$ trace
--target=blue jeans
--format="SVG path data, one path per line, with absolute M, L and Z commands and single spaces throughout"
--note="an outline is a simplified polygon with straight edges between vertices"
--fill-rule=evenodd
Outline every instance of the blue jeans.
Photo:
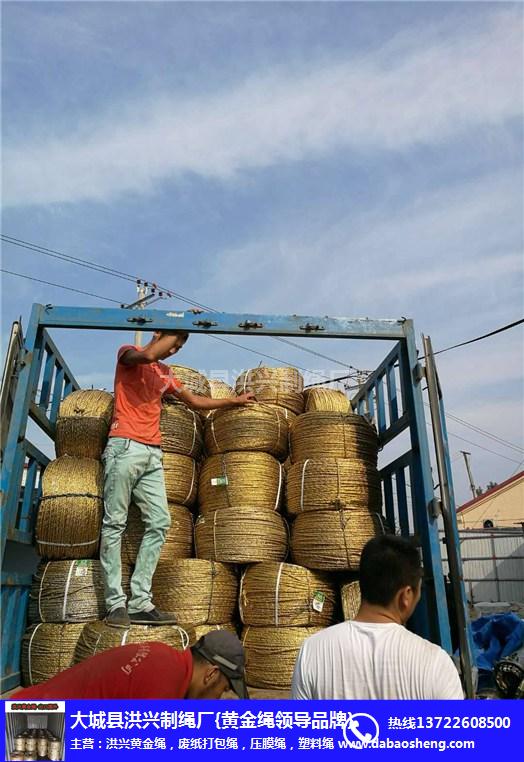
M 102 457 L 104 468 L 104 514 L 101 537 L 100 558 L 104 579 L 107 612 L 126 605 L 126 597 L 122 589 L 121 544 L 122 535 L 125 530 L 130 502 L 134 502 L 140 510 L 145 530 L 138 553 L 135 567 L 131 580 L 131 595 L 128 608 L 130 614 L 153 609 L 151 588 L 152 580 L 170 522 L 162 464 L 161 447 L 146 445 L 127 438 L 110 437 Z

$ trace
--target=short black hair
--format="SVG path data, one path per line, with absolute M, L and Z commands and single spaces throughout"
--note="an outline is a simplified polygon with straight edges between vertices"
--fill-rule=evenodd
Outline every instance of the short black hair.
M 416 589 L 422 576 L 422 571 L 419 551 L 412 541 L 405 538 L 392 535 L 385 535 L 371 539 L 365 546 L 361 554 L 359 579 L 362 599 L 372 604 L 385 606 L 389 605 L 398 591 L 402 588 L 408 586 Z
M 159 333 L 163 336 L 180 336 L 186 342 L 189 336 L 189 332 L 188 331 L 180 330 L 160 330 Z

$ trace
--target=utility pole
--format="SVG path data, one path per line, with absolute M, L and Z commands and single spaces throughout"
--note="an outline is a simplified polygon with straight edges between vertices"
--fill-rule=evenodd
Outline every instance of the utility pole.
M 474 500 L 477 496 L 476 488 L 474 482 L 470 465 L 469 457 L 471 456 L 471 453 L 465 451 L 461 451 L 461 453 L 464 457 L 465 462 L 469 480 L 470 483 L 470 487 Z
M 141 309 L 152 304 L 161 299 L 168 298 L 172 298 L 172 294 L 167 291 L 159 291 L 156 284 L 141 280 L 137 280 L 136 285 L 138 299 L 130 304 L 121 304 L 121 308 L 130 309 Z M 135 346 L 142 346 L 142 331 L 138 330 L 135 333 Z
M 134 307 L 136 309 L 140 309 L 143 305 L 143 301 L 147 295 L 146 284 L 141 281 L 137 281 L 137 293 L 138 297 L 137 302 Z M 142 340 L 143 332 L 138 329 L 135 333 L 135 346 L 142 346 Z

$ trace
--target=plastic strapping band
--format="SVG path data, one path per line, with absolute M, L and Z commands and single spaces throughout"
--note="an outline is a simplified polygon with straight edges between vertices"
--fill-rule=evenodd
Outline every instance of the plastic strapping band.
M 214 419 L 212 416 L 210 420 L 211 431 L 215 444 L 217 451 L 217 453 L 220 449 L 216 438 L 214 426 Z
M 279 565 L 279 569 L 277 574 L 275 594 L 275 626 L 278 627 L 279 625 L 279 617 L 278 613 L 279 599 L 279 591 L 281 576 L 283 568 L 283 561 Z
M 187 632 L 182 628 L 178 626 L 174 626 L 179 632 L 181 636 L 182 646 L 182 650 L 186 650 L 189 644 L 189 636 Z
M 73 569 L 76 562 L 72 560 L 69 570 L 64 592 L 64 595 L 62 611 L 62 619 L 65 623 L 66 620 L 67 604 L 67 598 L 69 590 Z
M 44 621 L 44 618 L 42 614 L 41 607 L 41 598 L 44 579 L 48 568 L 50 564 L 48 561 L 44 569 L 40 583 L 38 598 L 38 607 L 39 617 L 42 622 Z
M 195 478 L 196 466 L 196 462 L 193 458 L 192 461 L 193 467 L 191 483 L 189 491 L 184 501 L 185 504 L 190 498 L 193 490 Z
M 239 592 L 239 611 L 242 622 L 244 622 L 243 596 L 243 588 L 244 578 L 246 571 L 245 569 L 244 572 L 241 574 Z
M 102 633 L 100 633 L 97 640 L 94 648 L 93 655 L 94 655 L 97 653 L 98 645 L 101 639 L 102 635 Z
M 32 670 L 32 663 L 31 652 L 33 639 L 37 631 L 42 623 L 36 624 L 36 626 L 31 635 L 28 648 L 28 660 L 29 676 L 30 684 L 33 685 Z
M 310 459 L 306 459 L 304 462 L 302 470 L 301 480 L 300 503 L 300 511 L 303 511 L 304 495 L 305 475 L 307 464 L 308 464 Z
M 95 539 L 88 542 L 78 543 L 61 543 L 50 541 L 43 541 L 39 539 L 37 541 L 37 545 L 50 545 L 60 547 L 73 547 L 86 546 L 91 545 L 99 542 L 99 537 L 95 538 Z
M 216 518 L 218 511 L 215 511 L 213 515 L 213 538 L 214 556 L 214 560 L 217 560 L 216 538 Z
M 126 629 L 123 634 L 122 636 L 121 643 L 120 645 L 123 646 L 126 644 L 129 632 L 129 629 Z
M 279 481 L 277 494 L 275 504 L 274 510 L 277 511 L 279 505 L 280 499 L 283 480 L 283 467 L 281 463 L 279 463 Z
M 193 419 L 193 436 L 192 443 L 190 451 L 191 454 L 193 454 L 193 450 L 196 442 L 197 427 L 196 420 L 196 414 L 192 409 Z
M 222 466 L 223 474 L 226 480 L 226 485 L 225 485 L 227 504 L 230 509 L 231 505 L 231 501 L 230 500 L 228 478 L 226 463 L 226 453 L 224 453 L 221 458 L 222 462 Z

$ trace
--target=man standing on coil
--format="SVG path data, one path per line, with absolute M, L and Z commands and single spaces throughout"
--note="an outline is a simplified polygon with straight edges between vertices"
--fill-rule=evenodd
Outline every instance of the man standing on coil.
M 152 602 L 152 580 L 170 522 L 162 464 L 160 421 L 163 394 L 172 394 L 192 408 L 203 410 L 242 405 L 255 401 L 254 395 L 249 393 L 228 399 L 212 399 L 191 393 L 174 377 L 169 366 L 159 362 L 178 352 L 186 342 L 189 333 L 180 331 L 158 331 L 144 348 L 126 344 L 118 350 L 114 387 L 114 412 L 107 445 L 102 456 L 104 468 L 104 514 L 101 539 L 100 558 L 104 579 L 107 615 L 104 621 L 111 626 L 126 628 L 131 624 L 158 625 L 177 623 L 175 616 L 158 610 Z M 131 595 L 127 608 L 125 595 L 122 588 L 121 541 L 127 520 L 129 506 L 132 501 L 139 507 L 145 528 L 131 581 Z

